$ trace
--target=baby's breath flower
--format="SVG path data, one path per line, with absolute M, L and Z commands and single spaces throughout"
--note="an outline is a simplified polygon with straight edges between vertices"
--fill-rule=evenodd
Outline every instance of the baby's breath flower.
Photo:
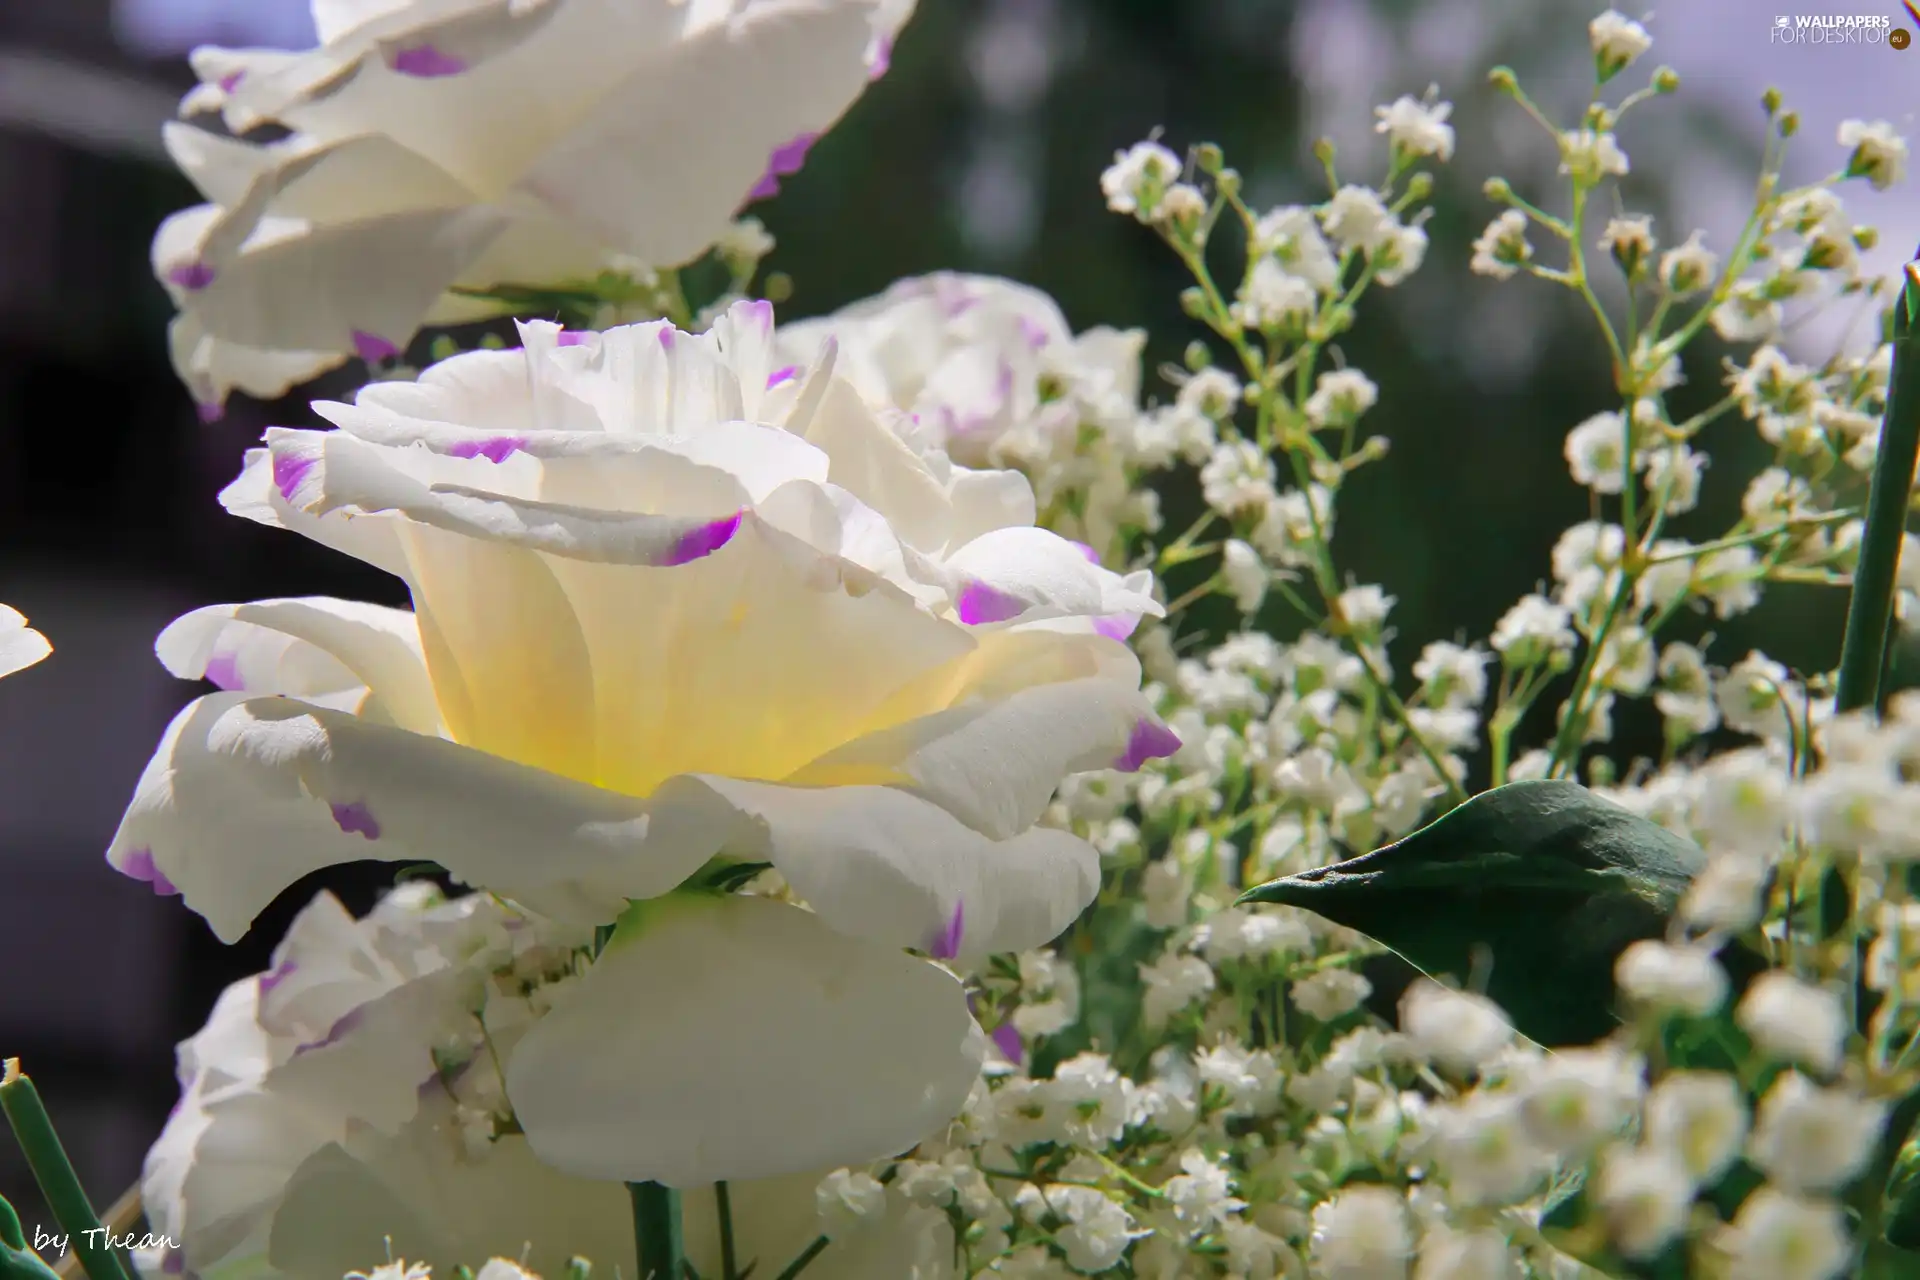
M 1656 246 L 1651 217 L 1644 215 L 1619 216 L 1609 220 L 1599 241 L 1600 248 L 1610 253 L 1623 272 L 1630 278 L 1635 277 L 1652 255 Z
M 1658 275 L 1662 286 L 1674 299 L 1685 299 L 1710 287 L 1718 267 L 1718 257 L 1702 244 L 1703 232 L 1696 230 L 1681 244 L 1664 252 L 1659 259 Z
M 1678 1159 L 1692 1179 L 1701 1185 L 1713 1185 L 1737 1158 L 1747 1131 L 1748 1117 L 1743 1091 L 1734 1077 L 1716 1072 L 1673 1071 L 1665 1075 L 1651 1090 L 1645 1106 L 1644 1137 L 1647 1144 L 1668 1150 Z
M 1321 213 L 1321 220 L 1327 234 L 1344 249 L 1371 252 L 1398 230 L 1398 223 L 1372 189 L 1349 184 L 1337 191 Z
M 1572 176 L 1577 183 L 1591 186 L 1607 175 L 1626 175 L 1629 171 L 1629 162 L 1625 153 L 1621 150 L 1613 133 L 1583 129 L 1563 132 L 1559 139 L 1561 159 L 1560 172 Z
M 1907 144 L 1886 121 L 1867 122 L 1848 118 L 1838 128 L 1838 143 L 1850 151 L 1845 174 L 1850 177 L 1865 177 L 1874 188 L 1884 190 L 1898 182 L 1904 176 L 1908 153 Z
M 1595 1195 L 1605 1215 L 1610 1236 L 1625 1256 L 1644 1259 L 1657 1253 L 1684 1230 L 1696 1187 L 1686 1169 L 1672 1153 L 1661 1147 L 1616 1146 L 1608 1151 L 1600 1162 Z
M 1696 946 L 1676 945 L 1646 938 L 1630 945 L 1616 961 L 1616 979 L 1623 993 L 1636 1004 L 1655 1011 L 1680 1013 L 1692 1017 L 1704 1017 L 1716 1011 L 1727 999 L 1728 981 L 1724 971 L 1711 951 Z
M 1532 258 L 1532 248 L 1526 237 L 1529 225 L 1526 215 L 1517 209 L 1508 209 L 1493 219 L 1474 242 L 1470 268 L 1475 273 L 1502 279 L 1509 278 Z
M 1384 1187 L 1359 1185 L 1344 1189 L 1314 1208 L 1311 1243 L 1316 1275 L 1328 1280 L 1403 1280 L 1414 1248 L 1403 1195 Z
M 1390 105 L 1375 107 L 1377 121 L 1374 132 L 1387 134 L 1391 147 L 1409 157 L 1435 156 L 1442 162 L 1450 160 L 1454 151 L 1455 137 L 1453 128 L 1445 123 L 1451 113 L 1451 103 L 1437 100 L 1437 90 L 1429 90 L 1429 100 L 1425 102 L 1403 95 Z
M 1256 263 L 1231 308 L 1233 316 L 1242 324 L 1255 329 L 1300 329 L 1313 315 L 1318 305 L 1318 297 L 1312 284 L 1306 279 L 1289 271 L 1275 258 L 1266 257 Z
M 1776 1187 L 1793 1192 L 1839 1191 L 1867 1166 L 1886 1118 L 1886 1104 L 1863 1098 L 1846 1088 L 1820 1088 L 1795 1071 L 1780 1076 L 1759 1103 L 1749 1150 L 1750 1157 Z
M 1122 152 L 1116 152 L 1114 162 L 1101 176 L 1101 187 L 1111 212 L 1133 215 L 1143 221 L 1153 221 L 1169 186 L 1178 179 L 1183 169 L 1182 160 L 1166 147 L 1154 141 L 1143 141 Z
M 1594 55 L 1598 82 L 1605 83 L 1650 48 L 1652 40 L 1642 25 L 1627 18 L 1615 10 L 1609 9 L 1592 20 L 1588 27 L 1590 44 Z
M 1379 388 L 1360 370 L 1345 369 L 1323 372 L 1318 376 L 1314 392 L 1308 398 L 1302 409 L 1310 420 L 1318 428 L 1344 425 L 1355 420 L 1377 402 Z
M 1571 652 L 1578 640 L 1571 627 L 1571 614 L 1567 609 L 1540 595 L 1532 594 L 1516 603 L 1497 623 L 1490 640 L 1491 645 L 1509 667 L 1524 668 L 1547 662 L 1555 655 Z
M 1747 1280 L 1834 1280 L 1847 1266 L 1853 1250 L 1841 1209 L 1829 1201 L 1799 1198 L 1764 1185 L 1742 1202 L 1724 1244 L 1731 1258 L 1732 1274 Z
M 1825 1075 L 1838 1069 L 1849 1024 L 1839 1000 L 1831 991 L 1807 984 L 1789 973 L 1775 970 L 1758 978 L 1743 997 L 1735 1015 L 1738 1023 L 1761 1051 L 1779 1062 L 1806 1066 Z
M 1435 982 L 1424 980 L 1415 983 L 1401 999 L 1400 1028 L 1421 1053 L 1449 1070 L 1463 1074 L 1479 1069 L 1513 1041 L 1514 1030 L 1498 1007 L 1484 997 L 1447 988 Z
M 1623 415 L 1610 411 L 1592 415 L 1568 432 L 1563 449 L 1573 480 L 1597 493 L 1618 494 L 1622 490 L 1627 441 Z
M 1335 1021 L 1356 1009 L 1373 990 L 1367 979 L 1354 970 L 1335 967 L 1325 969 L 1292 983 L 1289 993 L 1293 1003 L 1309 1016 L 1323 1022 Z
M 1319 292 L 1332 292 L 1339 284 L 1340 274 L 1338 261 L 1323 237 L 1312 210 L 1301 206 L 1286 206 L 1273 209 L 1257 218 L 1253 229 L 1251 250 L 1257 256 L 1273 256 L 1290 273 L 1304 280 Z

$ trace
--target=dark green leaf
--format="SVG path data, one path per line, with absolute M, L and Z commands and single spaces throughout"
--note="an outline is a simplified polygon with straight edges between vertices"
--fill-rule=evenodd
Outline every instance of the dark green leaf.
M 1591 1043 L 1615 1028 L 1613 972 L 1617 956 L 1635 940 L 1665 936 L 1673 911 L 1706 857 L 1695 845 L 1570 781 L 1530 781 L 1507 785 L 1480 795 L 1401 841 L 1360 857 L 1258 886 L 1240 900 L 1298 905 L 1372 937 L 1428 975 L 1461 981 L 1484 970 L 1486 994 L 1500 1004 L 1522 1033 L 1547 1046 Z

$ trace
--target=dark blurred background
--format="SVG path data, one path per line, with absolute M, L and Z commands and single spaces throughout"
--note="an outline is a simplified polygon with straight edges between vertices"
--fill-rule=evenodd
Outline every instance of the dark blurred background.
M 1467 273 L 1468 246 L 1494 212 L 1479 189 L 1494 172 L 1559 210 L 1552 142 L 1483 82 L 1488 66 L 1508 62 L 1547 111 L 1571 119 L 1590 83 L 1586 5 L 1544 0 L 922 0 L 885 77 L 758 213 L 780 242 L 769 266 L 795 278 L 788 319 L 836 308 L 905 276 L 945 267 L 1009 275 L 1052 292 L 1077 328 L 1103 323 L 1150 329 L 1148 396 L 1170 394 L 1155 372 L 1195 335 L 1176 305 L 1181 273 L 1145 230 L 1104 210 L 1096 180 L 1113 152 L 1159 128 L 1173 147 L 1220 142 L 1257 207 L 1323 196 L 1310 145 L 1323 134 L 1339 143 L 1344 175 L 1376 181 L 1385 147 L 1372 133 L 1372 107 L 1435 83 L 1454 104 L 1459 154 L 1441 173 L 1426 268 L 1398 289 L 1374 292 L 1340 351 L 1382 387 L 1367 427 L 1392 438 L 1393 455 L 1353 483 L 1335 543 L 1342 568 L 1397 595 L 1395 663 L 1403 671 L 1427 639 L 1477 637 L 1545 575 L 1552 539 L 1589 513 L 1561 458 L 1566 429 L 1614 403 L 1593 322 L 1563 292 L 1524 278 L 1500 285 Z M 234 400 L 225 421 L 203 427 L 168 367 L 163 336 L 171 308 L 146 264 L 150 234 L 164 215 L 198 199 L 161 153 L 159 128 L 191 81 L 182 56 L 197 43 L 299 47 L 313 38 L 303 0 L 0 0 L 0 599 L 23 610 L 56 646 L 46 663 L 0 683 L 0 1053 L 25 1059 L 99 1207 L 131 1183 L 174 1098 L 173 1043 L 196 1030 L 224 984 L 262 968 L 289 917 L 323 883 L 363 910 L 383 878 L 373 869 L 339 872 L 292 889 L 239 946 L 223 947 L 182 905 L 108 871 L 100 855 L 169 715 L 200 689 L 169 679 L 152 657 L 153 636 L 178 613 L 209 602 L 319 593 L 405 603 L 399 584 L 305 542 L 224 515 L 213 498 L 268 423 L 314 423 L 305 401 L 352 390 L 344 371 L 276 405 Z M 1682 96 L 1646 107 L 1620 130 L 1633 167 L 1621 197 L 1674 244 L 1697 225 L 1723 250 L 1745 215 L 1762 136 L 1761 91 L 1777 84 L 1805 121 L 1790 179 L 1838 168 L 1834 131 L 1843 117 L 1888 118 L 1911 137 L 1920 96 L 1920 49 L 1771 45 L 1772 12 L 1721 0 L 1673 0 L 1648 20 L 1656 48 L 1617 83 L 1638 86 L 1661 61 L 1681 71 Z M 1777 589 L 1754 615 L 1714 628 L 1721 662 L 1757 644 L 1792 666 L 1825 668 L 1838 652 L 1839 596 Z M 1674 531 L 1705 538 L 1725 529 L 1762 454 L 1746 425 L 1727 422 L 1705 440 L 1714 458 L 1702 507 Z M 1920 233 L 1920 205 L 1909 187 L 1881 195 L 1850 186 L 1848 206 L 1887 237 L 1871 264 L 1890 273 Z M 1694 347 L 1676 417 L 1716 399 L 1725 351 L 1709 340 Z M 10 1141 L 0 1137 L 0 1189 L 32 1224 L 47 1221 Z M 1796 355 L 1824 357 L 1854 317 L 1841 315 L 1798 332 Z M 1622 757 L 1658 746 L 1648 723 L 1618 720 Z

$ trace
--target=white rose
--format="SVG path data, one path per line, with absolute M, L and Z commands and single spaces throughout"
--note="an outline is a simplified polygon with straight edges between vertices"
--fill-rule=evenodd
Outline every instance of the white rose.
M 511 1256 L 538 1275 L 561 1276 L 570 1256 L 585 1256 L 600 1271 L 636 1274 L 628 1193 L 619 1184 L 569 1176 L 542 1163 L 509 1121 L 492 1053 L 511 1054 L 517 1039 L 493 1017 L 504 997 L 486 981 L 493 972 L 557 971 L 584 952 L 587 932 L 558 929 L 476 894 L 449 902 L 401 889 L 358 922 L 324 893 L 297 917 L 269 972 L 236 982 L 222 995 L 206 1027 L 179 1047 L 182 1098 L 147 1158 L 140 1188 L 151 1227 L 178 1247 L 163 1269 L 207 1276 L 277 1274 L 296 1280 L 333 1280 L 382 1256 L 402 1257 L 447 1276 L 457 1264 Z M 729 1184 L 731 1218 L 738 1259 L 770 1273 L 798 1256 L 816 1236 L 815 1189 L 825 1169 Z M 821 1254 L 819 1265 L 851 1280 L 897 1280 L 931 1252 L 952 1251 L 950 1230 L 940 1212 L 903 1205 L 880 1226 Z M 686 1256 L 704 1274 L 719 1274 L 720 1252 L 714 1193 L 705 1187 L 684 1194 Z M 491 1027 L 489 1052 L 473 1010 Z
M 1158 612 L 1145 573 L 1122 579 L 1032 522 L 1033 494 L 1018 474 L 969 471 L 910 448 L 823 362 L 769 391 L 771 307 L 742 303 L 701 336 L 654 322 L 585 336 L 524 324 L 522 350 L 469 353 L 319 410 L 338 431 L 275 429 L 222 499 L 235 514 L 299 532 L 397 575 L 412 589 L 414 612 L 317 597 L 204 607 L 173 623 L 156 645 L 170 671 L 229 689 L 191 702 L 168 729 L 108 853 L 114 867 L 183 898 L 230 941 L 282 890 L 313 869 L 368 857 L 424 861 L 558 921 L 621 928 L 564 1004 L 538 1021 L 508 1072 L 515 1108 L 543 1159 L 589 1176 L 686 1184 L 860 1162 L 903 1151 L 960 1108 L 982 1054 L 959 982 L 901 948 L 969 958 L 1046 944 L 1095 896 L 1099 855 L 1071 833 L 1035 826 L 1064 775 L 1100 767 L 1133 769 L 1180 746 L 1141 695 L 1138 661 L 1097 629 L 1100 618 Z M 706 891 L 728 863 L 770 863 L 812 909 Z
M 899 281 L 884 292 L 829 315 L 782 326 L 775 341 L 785 360 L 805 364 L 829 336 L 838 340 L 848 378 L 875 404 L 896 404 L 913 412 L 928 440 L 970 465 L 1004 465 L 1003 448 L 1034 449 L 1030 436 L 1071 452 L 1076 431 L 1086 417 L 1113 425 L 1138 411 L 1143 333 L 1099 327 L 1075 336 L 1056 303 L 1042 291 L 1004 279 L 945 272 Z
M 662 0 L 313 0 L 320 47 L 303 53 L 202 48 L 192 58 L 202 83 L 182 104 L 183 116 L 218 111 L 226 134 L 178 121 L 166 126 L 167 150 L 209 202 L 174 214 L 155 234 L 152 266 L 181 311 L 170 335 L 176 368 L 210 417 L 233 388 L 272 397 L 357 353 L 374 360 L 397 353 L 423 324 L 456 323 L 499 312 L 497 305 L 450 292 L 591 276 L 615 255 L 666 268 L 694 259 L 723 234 L 742 205 L 771 194 L 878 71 L 911 6 L 891 0 L 756 0 L 698 4 Z M 292 130 L 281 140 L 261 144 L 243 136 L 263 124 Z

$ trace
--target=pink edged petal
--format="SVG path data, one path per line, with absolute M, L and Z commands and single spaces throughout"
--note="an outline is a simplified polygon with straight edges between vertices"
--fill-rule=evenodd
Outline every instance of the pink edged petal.
M 215 277 L 193 295 L 195 314 L 211 337 L 273 350 L 352 352 L 373 363 L 392 358 L 413 334 L 449 285 L 506 227 L 509 216 L 487 206 L 399 213 L 288 234 L 252 249 L 210 259 Z
M 1165 610 L 1149 594 L 1151 579 L 1135 575 L 1125 578 L 1088 561 L 1077 545 L 1043 529 L 1008 527 L 985 533 L 949 555 L 945 564 L 955 583 L 955 606 L 958 619 L 971 626 L 1066 617 L 1161 616 Z
M 935 804 L 899 789 L 882 786 L 797 787 L 706 776 L 676 778 L 656 796 L 657 812 L 684 808 L 688 824 L 711 828 L 732 823 L 725 846 L 732 856 L 771 862 L 823 921 L 844 934 L 888 945 L 933 950 L 947 939 L 957 912 L 963 914 L 964 930 L 956 944 L 967 958 L 1037 947 L 1057 936 L 1091 902 L 1098 889 L 1098 856 L 1089 845 L 1066 831 L 1036 827 L 1001 842 L 984 837 Z
M 753 5 L 683 41 L 672 54 L 633 73 L 527 170 L 519 185 L 562 215 L 598 231 L 611 245 L 661 267 L 680 265 L 706 250 L 770 170 L 797 170 L 795 138 L 827 129 L 857 98 L 867 83 L 865 55 L 871 32 L 864 4 Z M 724 116 L 701 128 L 687 128 L 681 104 L 705 99 L 713 85 L 754 86 L 729 96 Z M 672 184 L 658 181 L 662 172 L 676 175 Z
M 729 541 L 743 519 L 753 518 L 736 511 L 708 516 L 660 516 L 514 498 L 452 483 L 433 483 L 402 467 L 410 462 L 399 450 L 380 448 L 343 431 L 315 432 L 275 429 L 268 433 L 278 491 L 289 506 L 321 517 L 342 510 L 373 514 L 391 512 L 446 532 L 592 562 L 658 566 L 682 564 L 716 551 Z
M 447 742 L 292 699 L 223 693 L 197 699 L 174 719 L 142 777 L 108 853 L 109 863 L 131 875 L 164 876 L 225 941 L 234 941 L 281 890 L 315 869 L 367 859 L 435 862 L 462 882 L 523 901 L 534 910 L 576 924 L 610 920 L 627 900 L 671 890 L 719 850 L 720 829 L 682 810 L 651 818 L 648 803 Z
M 1170 757 L 1181 749 L 1183 742 L 1172 730 L 1151 717 L 1144 717 L 1133 726 L 1124 751 L 1112 762 L 1111 767 L 1122 772 L 1136 772 L 1150 760 Z
M 526 1033 L 507 1062 L 507 1094 L 536 1154 L 553 1167 L 578 1176 L 690 1188 L 721 1180 L 766 1178 L 897 1155 L 944 1127 L 965 1103 L 984 1057 L 985 1039 L 969 1014 L 962 986 L 949 972 L 890 948 L 842 935 L 802 908 L 744 896 L 677 895 L 636 909 L 568 996 Z
M 292 472 L 302 475 L 301 464 L 317 460 L 319 450 L 303 438 L 275 450 L 261 447 L 246 452 L 242 474 L 218 494 L 221 505 L 231 514 L 271 527 L 286 529 L 394 575 L 404 577 L 408 560 L 391 522 L 349 518 L 342 513 L 316 517 L 292 506 L 283 494 L 280 483 Z

